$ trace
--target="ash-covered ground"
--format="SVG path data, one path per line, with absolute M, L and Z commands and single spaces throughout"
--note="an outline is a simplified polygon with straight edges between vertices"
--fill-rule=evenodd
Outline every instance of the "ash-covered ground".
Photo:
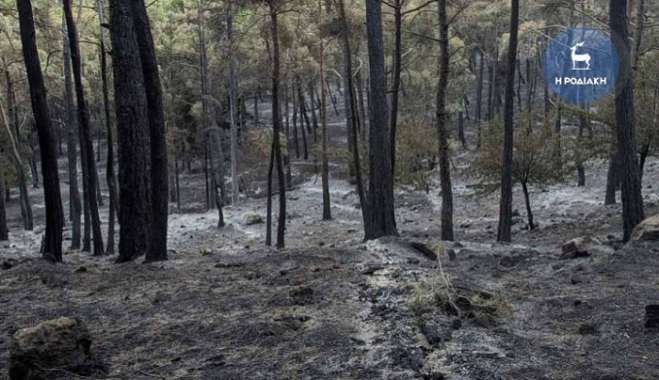
M 34 232 L 21 232 L 17 200 L 10 202 L 11 241 L 0 245 L 0 376 L 6 375 L 10 337 L 15 330 L 64 315 L 84 320 L 91 332 L 96 353 L 109 370 L 96 378 L 119 379 L 530 379 L 659 379 L 659 332 L 644 328 L 644 306 L 659 302 L 659 243 L 621 244 L 621 206 L 603 206 L 606 166 L 602 161 L 589 164 L 587 187 L 565 184 L 533 189 L 532 199 L 539 230 L 527 231 L 521 191 L 515 193 L 517 216 L 513 244 L 495 244 L 498 196 L 478 196 L 460 169 L 467 168 L 474 152 L 455 152 L 456 243 L 439 243 L 439 196 L 435 185 L 429 193 L 397 188 L 397 220 L 401 236 L 364 243 L 357 196 L 352 185 L 337 176 L 332 176 L 332 221 L 322 222 L 320 178 L 308 173 L 308 164 L 294 163 L 296 186 L 288 195 L 287 249 L 280 251 L 264 247 L 265 227 L 257 216 L 264 220 L 265 198 L 247 198 L 225 209 L 228 226 L 218 230 L 215 211 L 203 212 L 203 173 L 183 173 L 185 205 L 179 212 L 173 207 L 169 225 L 170 262 L 144 265 L 138 262 L 116 265 L 113 257 L 92 257 L 89 253 L 67 252 L 64 265 L 50 265 L 38 258 L 43 212 L 40 190 L 32 191 L 37 226 Z M 650 161 L 644 181 L 648 215 L 656 214 L 658 197 L 652 186 L 659 178 L 659 161 Z M 590 256 L 566 259 L 560 257 L 562 243 L 577 237 L 591 238 Z M 411 243 L 422 243 L 438 254 L 438 261 L 422 253 Z M 70 374 L 53 373 L 53 377 L 70 378 Z

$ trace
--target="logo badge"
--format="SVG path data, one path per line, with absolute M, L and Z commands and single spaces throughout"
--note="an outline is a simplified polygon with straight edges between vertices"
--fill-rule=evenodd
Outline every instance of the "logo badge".
M 618 79 L 620 62 L 616 48 L 609 35 L 601 31 L 587 28 L 569 28 L 556 36 L 549 44 L 546 50 L 544 60 L 544 69 L 545 79 L 550 90 L 564 101 L 577 105 L 585 105 L 590 104 L 613 92 Z

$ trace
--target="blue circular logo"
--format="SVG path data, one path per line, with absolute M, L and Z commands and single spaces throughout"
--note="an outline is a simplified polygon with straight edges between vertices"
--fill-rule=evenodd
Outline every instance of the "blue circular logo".
M 544 64 L 545 79 L 550 90 L 557 95 L 564 101 L 577 105 L 586 105 L 594 102 L 614 91 L 619 75 L 620 60 L 615 45 L 609 35 L 597 30 L 585 28 L 570 28 L 556 36 L 549 44 L 545 53 Z

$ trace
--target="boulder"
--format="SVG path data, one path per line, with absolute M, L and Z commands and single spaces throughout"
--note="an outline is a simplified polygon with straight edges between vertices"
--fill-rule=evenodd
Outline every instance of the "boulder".
M 635 228 L 632 234 L 632 241 L 659 241 L 659 215 L 656 215 L 645 220 Z
M 75 374 L 82 376 L 90 376 L 99 368 L 92 352 L 92 342 L 90 334 L 84 323 L 80 320 L 66 317 L 56 319 L 43 322 L 34 327 L 24 328 L 17 331 L 12 335 L 9 352 L 9 379 L 14 380 L 28 380 L 70 378 Z
M 582 257 L 586 257 L 591 256 L 592 243 L 592 239 L 583 237 L 573 239 L 567 242 L 562 245 L 561 254 L 561 259 L 570 259 Z
M 249 213 L 244 215 L 243 216 L 243 224 L 247 226 L 255 225 L 264 223 L 263 217 L 261 215 L 253 213 Z

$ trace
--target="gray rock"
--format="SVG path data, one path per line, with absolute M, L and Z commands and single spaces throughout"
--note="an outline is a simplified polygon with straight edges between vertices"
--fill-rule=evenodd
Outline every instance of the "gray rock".
M 591 256 L 592 242 L 591 238 L 582 237 L 573 239 L 563 244 L 561 251 L 561 259 L 570 259 L 582 257 L 586 257 Z
M 632 241 L 659 241 L 659 215 L 655 215 L 645 220 L 635 228 L 632 234 Z
M 92 349 L 92 341 L 89 331 L 83 322 L 77 319 L 63 317 L 43 322 L 34 327 L 20 329 L 11 337 L 9 365 L 9 377 L 13 380 L 24 379 L 28 380 L 64 378 L 69 377 L 73 374 L 89 376 L 96 372 L 100 367 L 96 361 Z

